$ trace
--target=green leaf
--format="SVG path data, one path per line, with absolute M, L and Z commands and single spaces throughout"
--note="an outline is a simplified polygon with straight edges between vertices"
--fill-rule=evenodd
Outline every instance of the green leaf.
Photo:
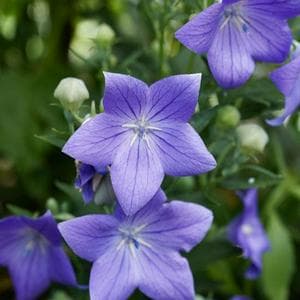
M 39 135 L 35 135 L 35 137 L 47 143 L 57 147 L 60 148 L 62 148 L 65 143 L 65 140 L 57 137 L 58 136 L 51 135 L 47 135 L 43 136 Z
M 6 206 L 8 210 L 12 213 L 16 215 L 23 216 L 32 217 L 33 215 L 31 211 L 30 213 L 30 211 L 19 207 L 11 204 L 7 204 Z
M 295 254 L 291 238 L 287 229 L 275 213 L 272 213 L 267 229 L 268 234 L 271 242 L 271 251 L 265 254 L 263 268 L 262 282 L 265 293 L 270 300 L 285 300 L 289 299 L 289 288 L 295 269 Z
M 246 189 L 255 187 L 264 188 L 273 185 L 278 184 L 282 180 L 282 176 L 274 173 L 257 165 L 244 165 L 243 167 L 239 168 L 238 172 L 234 173 L 233 175 L 226 178 L 222 181 L 221 185 L 226 188 L 235 190 L 238 189 Z
M 54 183 L 56 184 L 55 185 L 70 198 L 70 200 L 74 202 L 74 203 L 83 201 L 82 200 L 81 193 L 72 185 L 68 184 L 58 181 Z
M 209 109 L 195 114 L 192 119 L 191 122 L 192 126 L 196 129 L 196 131 L 200 132 L 206 128 L 206 127 L 210 122 L 216 115 L 219 108 L 218 107 L 214 107 L 214 108 Z

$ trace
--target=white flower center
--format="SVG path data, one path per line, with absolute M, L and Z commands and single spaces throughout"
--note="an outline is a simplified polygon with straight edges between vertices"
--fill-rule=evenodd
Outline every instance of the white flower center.
M 241 227 L 241 231 L 246 235 L 251 235 L 253 232 L 253 227 L 249 224 L 243 224 Z
M 150 132 L 155 130 L 157 131 L 161 131 L 161 129 L 157 127 L 153 126 L 143 117 L 142 118 L 132 123 L 127 123 L 121 126 L 124 128 L 128 128 L 133 130 L 134 134 L 130 144 L 132 146 L 138 138 L 147 142 L 148 146 L 149 144 L 149 142 L 148 137 Z
M 46 253 L 46 250 L 49 244 L 48 240 L 42 235 L 37 231 L 33 229 L 26 229 L 25 234 L 24 232 L 25 238 L 25 252 L 23 253 L 27 254 L 30 253 L 35 250 L 38 249 L 42 252 L 40 253 Z
M 129 249 L 131 253 L 135 258 L 136 254 L 136 251 L 142 246 L 148 247 L 151 248 L 151 245 L 144 240 L 141 236 L 141 231 L 148 225 L 140 225 L 142 226 L 134 227 L 129 227 L 123 226 L 125 227 L 121 227 L 117 230 L 120 232 L 121 239 L 118 245 L 117 246 L 117 250 L 118 250 L 125 246 L 129 247 Z
M 236 26 L 244 32 L 248 32 L 249 26 L 243 15 L 242 11 L 241 4 L 237 3 L 238 4 L 232 4 L 225 8 L 224 12 L 223 21 L 222 19 L 221 29 L 223 29 L 230 21 L 230 23 L 235 25 Z

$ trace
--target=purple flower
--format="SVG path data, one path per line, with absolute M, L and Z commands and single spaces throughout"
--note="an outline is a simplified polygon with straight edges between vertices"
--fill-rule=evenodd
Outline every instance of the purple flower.
M 63 152 L 82 162 L 93 166 L 98 169 L 111 165 L 111 177 L 114 190 L 122 208 L 127 215 L 134 214 L 150 200 L 158 190 L 163 179 L 164 173 L 174 176 L 192 175 L 207 172 L 213 169 L 217 164 L 199 136 L 187 122 L 193 113 L 198 99 L 201 78 L 200 74 L 172 76 L 159 81 L 148 87 L 145 83 L 130 76 L 110 73 L 105 73 L 106 83 L 104 98 L 104 112 L 85 123 L 76 131 L 63 148 Z
M 195 17 L 176 32 L 176 38 L 189 49 L 199 54 L 207 53 L 209 66 L 213 74 L 219 85 L 225 88 L 233 88 L 241 85 L 247 81 L 253 72 L 255 67 L 255 61 L 259 61 L 277 63 L 282 63 L 286 58 L 289 52 L 292 41 L 291 33 L 286 19 L 300 14 L 300 1 L 296 0 L 223 0 L 222 3 L 213 4 Z
M 251 298 L 247 296 L 239 295 L 237 295 L 233 297 L 229 300 L 251 300 Z
M 228 229 L 229 239 L 236 245 L 242 248 L 244 256 L 250 259 L 252 264 L 251 265 L 246 272 L 245 276 L 249 279 L 255 279 L 260 275 L 262 267 L 262 257 L 264 253 L 270 249 L 269 241 L 261 223 L 258 215 L 257 206 L 258 197 L 256 189 L 250 189 L 240 194 L 242 200 L 244 205 L 244 211 L 230 224 Z
M 126 216 L 119 206 L 114 215 L 92 215 L 80 217 L 59 224 L 59 229 L 68 244 L 77 255 L 93 263 L 89 283 L 91 300 L 111 299 L 116 300 L 127 299 L 137 287 L 151 299 L 163 299 L 190 300 L 194 299 L 193 278 L 187 260 L 177 252 L 181 250 L 189 251 L 203 239 L 211 225 L 213 217 L 209 210 L 199 205 L 177 201 L 169 203 L 163 203 L 166 196 L 159 190 L 152 200 L 147 203 L 142 209 L 132 216 Z
M 285 108 L 283 114 L 279 117 L 267 121 L 268 125 L 276 126 L 281 125 L 289 116 L 295 112 L 300 105 L 300 56 L 296 56 L 291 62 L 279 68 L 272 72 L 270 76 L 272 80 L 280 91 L 285 95 Z
M 77 176 L 75 180 L 75 187 L 81 190 L 84 202 L 89 203 L 93 200 L 96 189 L 96 186 L 99 180 L 101 180 L 102 175 L 97 173 L 96 169 L 92 166 L 79 162 L 75 165 L 77 165 Z
M 16 216 L 5 218 L 0 221 L 0 265 L 7 267 L 11 276 L 16 292 L 16 296 L 18 300 L 27 300 L 36 299 L 41 293 L 47 289 L 51 282 L 55 282 L 68 285 L 76 285 L 75 275 L 69 259 L 63 250 L 61 236 L 57 228 L 57 225 L 50 212 L 48 212 L 38 219 L 31 219 L 26 217 Z
M 77 176 L 75 182 L 75 187 L 81 190 L 84 202 L 87 204 L 94 200 L 99 204 L 102 203 L 108 202 L 114 198 L 115 198 L 114 194 L 112 190 L 110 176 L 107 170 L 103 169 L 97 171 L 93 166 L 85 164 L 80 162 L 76 162 L 77 170 Z M 108 197 L 110 199 L 105 199 Z

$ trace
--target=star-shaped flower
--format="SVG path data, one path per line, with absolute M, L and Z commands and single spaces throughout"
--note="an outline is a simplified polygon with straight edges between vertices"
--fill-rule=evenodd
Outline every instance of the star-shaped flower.
M 41 293 L 47 289 L 51 282 L 55 282 L 68 285 L 76 285 L 75 275 L 69 259 L 62 249 L 62 239 L 57 227 L 57 225 L 50 212 L 48 212 L 38 219 L 31 219 L 26 217 L 16 216 L 10 217 L 0 220 L 0 265 L 7 267 L 11 276 L 16 292 L 16 296 L 18 300 L 29 300 L 36 299 Z
M 292 41 L 291 33 L 286 19 L 300 14 L 300 1 L 292 0 L 223 0 L 221 3 L 213 4 L 195 17 L 176 32 L 176 38 L 189 49 L 199 54 L 207 53 L 208 62 L 211 70 L 215 78 L 219 85 L 225 88 L 233 88 L 241 85 L 247 81 L 253 72 L 255 67 L 255 61 L 275 63 L 282 63 L 286 58 L 289 52 Z
M 176 176 L 183 176 L 204 173 L 213 169 L 216 164 L 215 160 L 209 152 L 198 134 L 187 122 L 193 113 L 198 100 L 201 78 L 201 74 L 181 75 L 169 77 L 155 83 L 149 87 L 143 82 L 130 76 L 110 73 L 105 73 L 106 82 L 104 98 L 104 112 L 83 124 L 69 140 L 63 148 L 63 152 L 82 162 L 93 166 L 97 169 L 111 165 L 110 169 L 112 182 L 116 195 L 122 208 L 127 215 L 134 214 L 150 200 L 158 190 L 165 174 Z
M 270 76 L 272 80 L 280 91 L 285 95 L 285 107 L 284 111 L 282 115 L 276 118 L 267 121 L 268 125 L 276 126 L 280 125 L 291 115 L 300 107 L 300 55 L 299 55 L 289 63 L 279 68 L 272 72 Z
M 258 197 L 256 189 L 250 189 L 245 192 L 240 193 L 244 206 L 244 210 L 229 226 L 228 235 L 229 233 L 229 239 L 236 245 L 242 248 L 245 258 L 249 258 L 252 263 L 248 270 L 246 272 L 246 277 L 250 279 L 255 279 L 260 275 L 262 267 L 262 257 L 264 253 L 270 249 L 270 246 L 268 238 L 260 221 L 258 214 L 257 207 L 257 203 Z
M 165 196 L 160 190 L 151 201 L 135 214 L 127 217 L 119 207 L 114 215 L 92 215 L 76 218 L 59 224 L 59 229 L 68 244 L 77 255 L 93 263 L 89 284 L 91 300 L 120 300 L 127 299 L 137 287 L 151 299 L 161 300 L 165 299 L 188 300 L 193 300 L 195 296 L 193 284 L 193 278 L 187 260 L 177 252 L 181 250 L 189 251 L 204 238 L 212 222 L 212 213 L 207 209 L 199 205 L 177 201 L 164 204 Z

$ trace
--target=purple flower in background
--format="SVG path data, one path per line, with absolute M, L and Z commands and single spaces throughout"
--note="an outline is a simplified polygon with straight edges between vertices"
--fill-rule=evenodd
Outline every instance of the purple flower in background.
M 18 300 L 27 300 L 36 299 L 41 293 L 47 289 L 51 282 L 55 282 L 68 285 L 76 285 L 75 275 L 69 259 L 62 249 L 62 239 L 57 227 L 57 225 L 50 212 L 48 212 L 38 219 L 31 219 L 26 217 L 16 216 L 10 217 L 0 220 L 0 265 L 7 267 L 11 276 L 16 292 L 16 296 Z
M 239 295 L 237 295 L 233 297 L 229 300 L 251 300 L 251 298 L 247 296 Z
M 219 85 L 225 88 L 232 88 L 240 86 L 247 81 L 253 72 L 255 67 L 255 61 L 275 63 L 281 63 L 286 59 L 289 52 L 292 41 L 291 33 L 286 19 L 300 14 L 300 1 L 296 0 L 223 0 L 222 3 L 213 4 L 195 17 L 176 32 L 176 38 L 189 49 L 199 54 L 207 53 L 208 61 L 211 71 Z
M 105 73 L 106 83 L 104 98 L 104 112 L 85 123 L 76 131 L 63 148 L 63 152 L 82 162 L 93 166 L 98 169 L 112 165 L 110 170 L 112 182 L 116 195 L 125 214 L 130 215 L 135 213 L 147 203 L 157 192 L 163 179 L 164 173 L 175 176 L 193 175 L 207 172 L 213 169 L 216 164 L 215 160 L 209 152 L 200 137 L 187 122 L 193 113 L 198 99 L 201 78 L 200 74 L 172 76 L 159 81 L 148 87 L 145 83 L 130 76 L 110 73 Z
M 193 278 L 187 260 L 178 253 L 180 250 L 189 251 L 203 239 L 211 225 L 213 217 L 209 210 L 199 205 L 177 201 L 169 203 L 163 203 L 166 196 L 159 190 L 152 200 L 147 203 L 142 209 L 132 216 L 126 216 L 119 206 L 114 215 L 90 215 L 77 218 L 59 224 L 59 229 L 66 241 L 77 255 L 93 263 L 89 284 L 91 300 L 118 300 L 127 299 L 137 287 L 151 299 L 159 299 L 194 300 Z
M 272 126 L 276 126 L 280 125 L 291 115 L 299 108 L 300 104 L 300 56 L 298 56 L 289 63 L 279 68 L 272 72 L 270 76 L 272 80 L 280 91 L 282 93 L 285 95 L 285 108 L 283 114 L 280 116 L 271 120 L 267 120 L 267 123 Z
M 260 275 L 262 267 L 262 257 L 264 253 L 270 249 L 270 246 L 268 238 L 260 221 L 258 214 L 257 203 L 258 199 L 257 190 L 255 189 L 250 189 L 239 194 L 243 202 L 244 207 L 244 211 L 230 224 L 228 229 L 229 239 L 237 246 L 242 248 L 244 257 L 250 259 L 252 264 L 246 272 L 245 276 L 249 279 L 255 279 Z

